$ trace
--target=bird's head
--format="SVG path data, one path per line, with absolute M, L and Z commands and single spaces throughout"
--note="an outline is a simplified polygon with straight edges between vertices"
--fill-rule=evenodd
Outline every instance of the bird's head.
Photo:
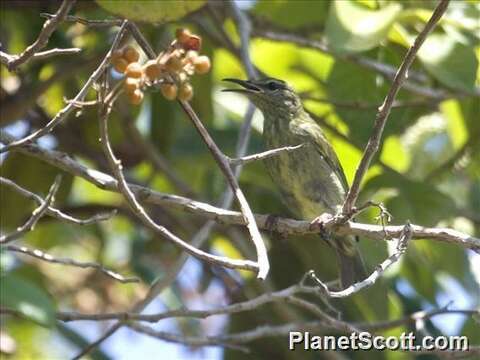
M 295 92 L 285 81 L 273 78 L 267 78 L 256 80 L 244 80 L 228 78 L 223 80 L 241 85 L 241 88 L 224 89 L 223 91 L 241 93 L 247 96 L 262 112 L 275 111 L 294 113 L 300 110 L 302 107 L 300 99 Z

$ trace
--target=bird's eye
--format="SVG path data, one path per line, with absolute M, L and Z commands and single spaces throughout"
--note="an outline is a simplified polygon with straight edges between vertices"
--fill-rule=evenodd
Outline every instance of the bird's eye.
M 267 83 L 267 87 L 268 89 L 273 91 L 276 90 L 280 89 L 280 85 L 277 83 L 273 81 L 271 81 Z

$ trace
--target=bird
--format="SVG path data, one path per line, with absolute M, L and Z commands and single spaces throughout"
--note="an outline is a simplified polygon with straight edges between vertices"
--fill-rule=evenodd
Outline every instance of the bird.
M 282 80 L 273 78 L 254 79 L 246 80 L 228 78 L 223 80 L 239 85 L 240 87 L 223 89 L 223 91 L 240 93 L 246 96 L 264 114 L 263 137 L 265 147 L 270 150 L 286 147 L 298 147 L 291 151 L 283 151 L 263 160 L 268 172 L 273 181 L 279 189 L 282 201 L 297 217 L 313 222 L 319 221 L 321 226 L 321 214 L 334 216 L 340 212 L 349 188 L 345 174 L 336 153 L 319 126 L 304 109 L 301 99 L 291 86 Z M 335 250 L 339 267 L 340 286 L 344 289 L 364 279 L 365 267 L 357 245 L 357 240 L 352 236 L 341 237 L 330 234 L 322 236 Z

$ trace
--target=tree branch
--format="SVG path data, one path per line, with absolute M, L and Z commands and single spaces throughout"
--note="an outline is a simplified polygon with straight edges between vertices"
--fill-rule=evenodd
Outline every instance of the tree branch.
M 415 58 L 416 54 L 428 35 L 433 29 L 448 7 L 449 0 L 440 0 L 431 17 L 408 51 L 394 78 L 392 85 L 382 105 L 379 107 L 372 133 L 365 149 L 364 154 L 356 171 L 354 179 L 345 200 L 342 211 L 347 216 L 351 213 L 359 194 L 361 182 L 365 175 L 374 156 L 378 150 L 384 128 L 397 93 L 407 77 L 407 73 Z
M 54 197 L 60 185 L 61 180 L 61 176 L 57 176 L 54 182 L 50 188 L 48 194 L 45 199 L 43 203 L 33 211 L 30 217 L 23 225 L 19 227 L 13 232 L 9 234 L 0 236 L 0 244 L 5 244 L 14 240 L 18 238 L 28 231 L 32 231 L 37 222 L 47 211 L 47 210 L 54 200 Z
M 19 247 L 12 245 L 7 245 L 2 248 L 8 251 L 16 252 L 36 258 L 46 262 L 82 268 L 92 268 L 97 270 L 101 272 L 107 276 L 113 279 L 122 283 L 130 283 L 139 282 L 141 279 L 134 277 L 125 277 L 111 270 L 106 269 L 106 268 L 99 264 L 94 262 L 81 262 L 68 258 L 56 258 L 51 255 L 44 252 L 38 249 L 30 249 L 23 246 Z
M 170 194 L 160 193 L 149 188 L 133 184 L 128 185 L 137 198 L 148 203 L 171 207 L 213 220 L 220 224 L 237 225 L 245 226 L 245 221 L 241 213 L 225 209 L 184 197 Z M 15 150 L 22 153 L 34 156 L 73 175 L 81 177 L 103 190 L 118 192 L 117 181 L 109 175 L 96 170 L 90 169 L 70 158 L 68 154 L 59 151 L 43 149 L 35 144 L 30 144 Z M 340 235 L 355 235 L 373 240 L 383 241 L 387 238 L 399 238 L 404 226 L 391 225 L 387 226 L 356 223 L 349 221 L 339 225 L 333 219 L 324 223 L 325 229 Z M 474 250 L 480 253 L 480 239 L 470 235 L 448 228 L 430 228 L 412 224 L 412 240 L 421 239 L 427 239 L 450 243 Z M 255 219 L 258 227 L 264 230 L 277 232 L 286 235 L 297 235 L 318 233 L 318 229 L 313 228 L 310 222 L 283 218 L 276 218 L 272 225 L 271 215 L 256 215 Z M 0 132 L 0 141 L 7 143 L 14 138 L 4 132 Z
M 37 53 L 47 45 L 50 37 L 59 25 L 65 18 L 75 2 L 75 0 L 64 0 L 55 15 L 53 16 L 45 22 L 42 29 L 35 42 L 28 47 L 19 55 L 9 55 L 5 53 L 0 57 L 1 61 L 11 72 L 21 65 L 29 61 Z M 50 53 L 46 52 L 42 55 L 37 54 L 37 57 L 42 58 L 46 53 L 50 56 L 55 53 L 50 49 Z
M 110 49 L 98 67 L 85 83 L 83 87 L 71 102 L 70 102 L 51 119 L 44 127 L 25 137 L 9 144 L 0 149 L 0 153 L 8 151 L 16 147 L 20 147 L 37 139 L 49 133 L 76 108 L 75 103 L 83 101 L 88 92 L 89 88 L 97 81 L 104 70 L 109 64 L 112 53 L 119 43 L 123 35 L 126 26 L 128 22 L 125 20 L 114 40 Z
M 105 221 L 113 217 L 117 212 L 116 210 L 107 213 L 103 213 L 97 214 L 89 218 L 85 219 L 80 219 L 76 218 L 64 213 L 58 209 L 51 206 L 48 206 L 46 210 L 46 215 L 51 216 L 63 221 L 78 225 L 88 225 L 102 221 Z M 45 203 L 45 200 L 38 195 L 27 190 L 21 187 L 14 182 L 6 178 L 0 177 L 0 183 L 9 187 L 21 195 L 33 200 L 38 204 L 41 205 Z

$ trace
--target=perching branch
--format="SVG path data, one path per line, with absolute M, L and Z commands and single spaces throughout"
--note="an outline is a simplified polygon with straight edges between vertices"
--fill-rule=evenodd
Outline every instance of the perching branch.
M 172 207 L 183 211 L 214 220 L 218 223 L 223 224 L 245 226 L 245 221 L 241 213 L 225 209 L 176 195 L 161 193 L 145 187 L 133 184 L 128 184 L 131 190 L 137 198 L 149 203 Z M 117 181 L 109 175 L 99 171 L 88 168 L 72 159 L 65 153 L 53 150 L 48 150 L 32 144 L 15 149 L 21 153 L 34 156 L 73 175 L 81 177 L 103 190 L 118 192 Z M 384 241 L 391 238 L 398 238 L 404 227 L 391 225 L 387 226 L 364 224 L 349 221 L 343 224 L 338 224 L 333 220 L 324 223 L 324 228 L 339 235 L 355 235 L 373 240 Z M 453 229 L 445 228 L 430 228 L 412 224 L 412 240 L 423 239 L 445 242 L 454 244 L 480 252 L 480 239 Z M 286 235 L 297 235 L 318 233 L 318 229 L 313 228 L 310 222 L 283 218 L 277 218 L 272 224 L 271 215 L 258 215 L 254 216 L 259 229 L 276 232 Z M 7 143 L 14 138 L 3 131 L 0 135 L 0 141 Z
M 445 12 L 449 4 L 449 0 L 441 0 L 435 9 L 431 17 L 408 51 L 394 78 L 392 85 L 382 105 L 379 107 L 372 133 L 370 137 L 359 165 L 357 169 L 351 186 L 347 194 L 342 210 L 343 214 L 347 216 L 351 213 L 359 194 L 361 182 L 365 175 L 370 165 L 371 161 L 378 150 L 385 125 L 396 96 L 402 85 L 406 79 L 409 69 L 415 58 L 416 54 L 428 35 L 432 30 Z
M 15 252 L 30 256 L 47 262 L 52 263 L 82 268 L 92 268 L 97 270 L 101 272 L 107 276 L 113 279 L 122 283 L 135 283 L 140 281 L 140 279 L 133 277 L 125 277 L 111 270 L 106 269 L 106 268 L 99 264 L 94 262 L 81 262 L 68 258 L 57 258 L 38 249 L 30 249 L 26 247 L 22 246 L 7 245 L 2 248 L 8 251 Z
M 60 53 L 57 49 L 50 50 L 50 53 L 46 52 L 41 56 L 37 53 L 46 46 L 50 37 L 60 24 L 65 18 L 75 2 L 75 0 L 64 0 L 55 15 L 53 16 L 45 22 L 42 29 L 35 42 L 28 47 L 19 55 L 9 55 L 2 52 L 1 61 L 11 72 L 28 61 L 37 54 L 40 58 L 45 55 L 50 56 L 55 53 L 54 50 L 57 50 L 57 54 Z
M 48 193 L 45 199 L 40 206 L 35 209 L 32 213 L 30 217 L 23 225 L 19 227 L 12 233 L 0 236 L 0 244 L 5 244 L 14 240 L 18 238 L 27 232 L 33 230 L 37 222 L 47 211 L 47 210 L 54 200 L 54 197 L 60 185 L 61 180 L 61 176 L 57 176 L 54 182 L 50 188 Z

